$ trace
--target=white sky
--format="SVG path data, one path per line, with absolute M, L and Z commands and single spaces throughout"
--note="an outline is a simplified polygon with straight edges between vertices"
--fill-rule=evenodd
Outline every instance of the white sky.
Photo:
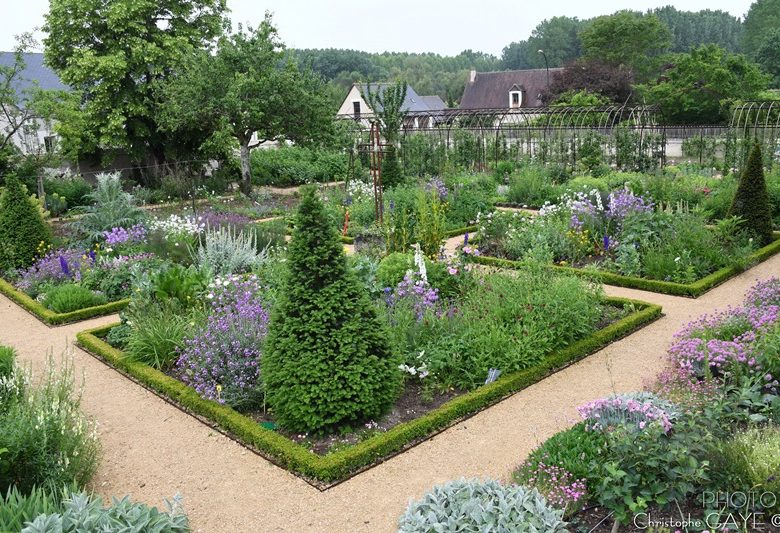
M 502 48 L 510 42 L 525 39 L 540 21 L 558 15 L 588 18 L 628 8 L 640 11 L 671 4 L 681 10 L 697 11 L 703 9 L 722 10 L 743 18 L 752 0 L 633 0 L 629 2 L 614 0 L 434 0 L 227 0 L 233 22 L 257 25 L 266 10 L 273 11 L 276 24 L 282 38 L 290 48 L 348 48 L 377 52 L 387 51 L 432 52 L 450 56 L 467 49 L 500 55 Z M 0 0 L 0 50 L 12 50 L 15 34 L 42 26 L 49 0 Z

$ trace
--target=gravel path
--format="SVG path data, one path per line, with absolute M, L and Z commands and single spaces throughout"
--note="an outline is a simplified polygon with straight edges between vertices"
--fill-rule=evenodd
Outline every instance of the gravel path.
M 537 444 L 576 421 L 576 405 L 616 391 L 636 390 L 662 368 L 666 349 L 673 333 L 686 321 L 706 311 L 740 303 L 746 290 L 758 279 L 780 273 L 780 254 L 695 300 L 609 287 L 607 293 L 663 304 L 665 317 L 636 333 L 400 455 L 323 493 L 177 410 L 78 349 L 73 349 L 77 370 L 85 376 L 83 408 L 99 422 L 104 454 L 93 488 L 104 496 L 129 494 L 134 499 L 158 505 L 165 498 L 181 492 L 195 532 L 223 532 L 289 531 L 294 532 L 392 532 L 409 499 L 419 497 L 433 485 L 463 476 L 504 478 Z M 16 346 L 22 360 L 40 368 L 49 352 L 58 353 L 73 340 L 77 331 L 114 321 L 116 317 L 106 317 L 57 328 L 48 328 L 7 299 L 0 296 L 0 343 Z

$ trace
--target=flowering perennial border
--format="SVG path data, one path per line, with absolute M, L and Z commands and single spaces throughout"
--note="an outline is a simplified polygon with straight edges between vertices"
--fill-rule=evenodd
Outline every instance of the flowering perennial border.
M 589 270 L 551 264 L 549 268 L 566 273 L 592 278 L 608 285 L 630 288 L 652 292 L 696 298 L 702 295 L 711 289 L 744 271 L 734 266 L 722 268 L 692 283 L 680 283 L 625 276 L 609 272 L 596 270 Z M 472 256 L 471 260 L 480 264 L 502 268 L 513 269 L 523 268 L 523 262 L 488 256 Z M 762 262 L 780 252 L 780 232 L 775 232 L 773 242 L 753 253 L 750 257 L 754 264 Z
M 10 283 L 0 278 L 0 292 L 46 324 L 50 326 L 56 326 L 81 321 L 87 319 L 115 313 L 125 308 L 129 303 L 131 299 L 123 299 L 66 313 L 58 313 L 47 308 L 39 302 L 29 296 L 22 291 L 17 289 Z
M 191 387 L 145 364 L 128 360 L 123 352 L 109 345 L 101 338 L 118 323 L 77 333 L 78 344 L 96 357 L 189 414 L 220 431 L 277 465 L 294 473 L 319 489 L 324 490 L 421 442 L 428 439 L 455 424 L 568 366 L 634 331 L 661 316 L 661 306 L 639 301 L 620 298 L 606 298 L 605 303 L 616 306 L 634 304 L 635 311 L 627 316 L 555 353 L 548 355 L 540 365 L 503 376 L 494 382 L 456 397 L 419 418 L 398 425 L 385 432 L 327 455 L 321 456 L 226 406 L 203 398 Z

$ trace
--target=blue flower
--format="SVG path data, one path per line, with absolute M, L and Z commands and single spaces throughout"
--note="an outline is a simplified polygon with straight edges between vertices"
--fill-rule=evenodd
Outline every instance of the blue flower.
M 60 267 L 62 271 L 66 276 L 70 277 L 71 273 L 69 268 L 68 263 L 64 256 L 60 255 L 59 258 Z

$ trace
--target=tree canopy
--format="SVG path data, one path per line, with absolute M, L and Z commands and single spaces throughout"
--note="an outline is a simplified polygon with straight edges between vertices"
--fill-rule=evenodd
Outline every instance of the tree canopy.
M 272 23 L 271 15 L 267 15 L 258 28 L 239 29 L 236 33 L 221 37 L 213 51 L 202 51 L 193 55 L 163 87 L 160 120 L 164 129 L 173 133 L 183 130 L 197 130 L 209 133 L 208 143 L 218 143 L 233 137 L 239 146 L 242 175 L 242 186 L 246 193 L 251 189 L 251 175 L 249 163 L 249 150 L 267 141 L 292 141 L 302 146 L 332 133 L 332 114 L 325 102 L 325 94 L 322 81 L 311 73 L 300 69 L 294 61 L 284 59 L 283 46 Z
M 51 0 L 44 29 L 49 35 L 44 39 L 46 60 L 64 82 L 82 95 L 81 105 L 71 111 L 81 114 L 79 129 L 63 129 L 63 135 L 78 136 L 69 141 L 74 150 L 84 154 L 94 154 L 103 151 L 126 150 L 134 161 L 140 162 L 151 155 L 156 163 L 162 163 L 166 156 L 166 147 L 177 146 L 181 140 L 171 138 L 158 128 L 160 100 L 155 87 L 170 76 L 193 51 L 204 47 L 223 31 L 226 0 L 123 0 L 119 1 L 89 0 Z
M 767 86 L 768 78 L 756 65 L 750 63 L 742 54 L 733 54 L 715 45 L 705 45 L 685 54 L 674 54 L 668 57 L 669 65 L 664 75 L 658 81 L 639 88 L 648 101 L 661 105 L 666 120 L 673 123 L 708 124 L 719 123 L 727 120 L 730 108 L 735 101 L 755 98 Z
M 748 57 L 755 58 L 766 34 L 774 29 L 780 28 L 780 0 L 756 0 L 750 7 L 743 24 L 742 41 L 742 48 L 744 52 Z
M 606 63 L 625 68 L 632 72 L 636 80 L 642 80 L 650 76 L 658 62 L 657 58 L 668 49 L 671 43 L 671 33 L 656 15 L 649 14 L 645 15 L 631 11 L 621 11 L 612 15 L 599 17 L 593 20 L 580 34 L 586 58 L 601 60 Z

